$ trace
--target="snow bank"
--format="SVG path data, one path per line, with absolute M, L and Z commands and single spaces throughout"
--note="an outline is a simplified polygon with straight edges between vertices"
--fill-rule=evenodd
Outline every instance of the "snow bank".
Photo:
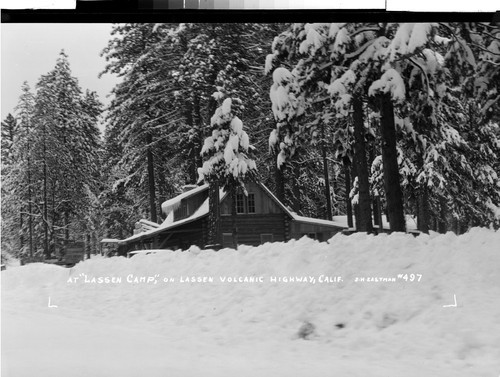
M 336 235 L 326 243 L 321 243 L 305 238 L 284 243 L 270 243 L 257 247 L 241 246 L 238 250 L 224 249 L 218 252 L 192 247 L 188 252 L 170 251 L 133 257 L 93 258 L 68 269 L 50 265 L 34 264 L 2 271 L 2 311 L 8 311 L 2 326 L 7 326 L 29 312 L 36 324 L 37 313 L 50 312 L 63 321 L 82 320 L 99 330 L 105 324 L 136 330 L 146 337 L 153 332 L 182 360 L 181 352 L 209 357 L 202 350 L 210 349 L 212 361 L 208 370 L 193 373 L 198 357 L 172 375 L 234 375 L 235 370 L 241 375 L 276 376 L 315 376 L 339 373 L 346 376 L 487 376 L 498 375 L 500 355 L 500 315 L 498 273 L 500 266 L 500 232 L 477 228 L 462 236 L 433 234 L 415 237 L 406 234 L 378 235 Z M 2 348 L 13 355 L 20 340 L 13 336 L 3 338 Z M 47 309 L 47 300 L 49 296 L 58 309 Z M 121 375 L 129 375 L 125 356 Z M 458 307 L 444 306 L 454 304 L 454 294 Z M 133 349 L 124 353 L 133 355 Z

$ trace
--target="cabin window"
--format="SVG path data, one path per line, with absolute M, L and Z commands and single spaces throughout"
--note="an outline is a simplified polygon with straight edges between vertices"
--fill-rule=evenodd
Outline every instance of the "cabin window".
M 273 234 L 261 234 L 260 236 L 261 240 L 261 244 L 263 244 L 267 242 L 273 242 Z
M 255 194 L 253 193 L 249 193 L 248 196 L 248 213 L 254 213 L 256 212 L 255 207 Z
M 236 194 L 236 212 L 239 214 L 243 214 L 247 213 L 252 214 L 256 213 L 255 194 L 250 192 L 247 196 L 241 193 Z
M 245 199 L 243 194 L 237 194 L 236 197 L 236 212 L 239 214 L 245 213 Z

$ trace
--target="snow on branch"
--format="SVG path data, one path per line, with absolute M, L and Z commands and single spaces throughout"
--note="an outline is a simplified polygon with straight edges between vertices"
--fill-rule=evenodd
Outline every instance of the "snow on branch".
M 234 113 L 232 107 L 234 101 L 230 98 L 226 98 L 223 102 L 216 110 L 211 120 L 211 124 L 213 128 L 212 135 L 205 139 L 201 152 L 201 156 L 208 156 L 202 167 L 198 169 L 199 181 L 206 181 L 210 179 L 226 179 L 231 177 L 241 182 L 249 172 L 256 171 L 256 166 L 255 161 L 248 156 L 249 151 L 253 149 L 249 142 L 248 134 L 243 130 L 243 122 Z
M 275 119 L 279 122 L 287 120 L 291 120 L 294 116 L 300 116 L 304 111 L 303 99 L 299 95 L 299 89 L 294 74 L 284 67 L 278 67 L 273 73 L 273 84 L 270 90 L 270 97 L 272 104 L 272 109 Z
M 373 82 L 368 91 L 370 96 L 374 96 L 380 93 L 390 93 L 393 100 L 397 102 L 402 102 L 405 98 L 405 85 L 403 80 L 399 74 L 394 68 L 390 68 L 382 75 L 380 79 Z
M 390 61 L 396 60 L 399 56 L 412 54 L 419 49 L 423 48 L 428 42 L 433 28 L 433 24 L 427 23 L 405 23 L 400 25 L 393 39 L 388 47 L 387 52 Z
M 299 48 L 299 52 L 305 54 L 309 53 L 312 55 L 323 46 L 327 38 L 319 32 L 320 28 L 325 26 L 323 24 L 305 24 L 304 29 L 307 35 L 305 40 L 300 44 Z

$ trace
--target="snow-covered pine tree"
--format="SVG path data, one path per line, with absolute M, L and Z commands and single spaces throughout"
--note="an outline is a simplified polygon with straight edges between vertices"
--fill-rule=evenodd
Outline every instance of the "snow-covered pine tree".
M 103 188 L 99 197 L 102 208 L 103 224 L 106 233 L 105 236 L 109 238 L 117 238 L 121 239 L 125 238 L 132 233 L 137 214 L 134 207 L 136 204 L 123 183 L 114 185 L 115 182 L 124 182 L 121 180 L 126 179 L 123 173 L 119 168 L 118 163 L 122 157 L 123 151 L 121 144 L 119 142 L 119 129 L 114 127 L 107 126 L 104 135 L 104 144 L 102 158 L 102 164 Z
M 278 26 L 263 24 L 204 24 L 186 23 L 181 24 L 128 24 L 115 26 L 108 46 L 103 53 L 109 64 L 104 72 L 115 72 L 123 78 L 123 82 L 114 89 L 115 95 L 107 120 L 107 135 L 114 135 L 123 150 L 122 155 L 114 164 L 112 176 L 117 178 L 108 184 L 105 195 L 111 201 L 106 201 L 106 208 L 116 213 L 117 206 L 113 206 L 111 198 L 133 199 L 135 213 L 145 213 L 147 205 L 148 180 L 145 163 L 152 153 L 156 194 L 161 201 L 174 195 L 183 184 L 197 181 L 197 169 L 202 163 L 200 154 L 207 125 L 217 106 L 217 100 L 211 95 L 217 91 L 242 99 L 245 104 L 244 117 L 251 120 L 252 127 L 266 128 L 270 112 L 264 104 L 267 77 L 261 75 L 266 48 Z M 258 143 L 264 147 L 262 136 Z M 117 143 L 110 139 L 109 146 Z M 117 196 L 114 190 L 123 193 Z
M 165 42 L 176 47 L 174 51 L 180 59 L 177 69 L 173 70 L 176 104 L 182 115 L 181 141 L 190 162 L 189 174 L 196 176 L 198 168 L 201 164 L 199 153 L 203 145 L 204 131 L 217 106 L 217 99 L 212 96 L 215 91 L 234 98 L 240 98 L 245 104 L 242 113 L 245 119 L 252 119 L 252 127 L 266 127 L 266 118 L 270 118 L 270 111 L 265 105 L 266 98 L 264 94 L 266 77 L 261 76 L 261 67 L 265 59 L 265 49 L 277 27 L 276 25 L 234 23 L 236 24 L 197 24 L 187 23 L 181 25 L 170 33 Z M 179 128 L 179 121 L 175 126 Z
M 429 211 L 426 204 L 436 202 L 432 197 L 427 198 L 431 182 L 441 179 L 443 187 L 446 173 L 431 168 L 432 164 L 425 162 L 442 146 L 455 144 L 446 141 L 456 128 L 449 121 L 437 122 L 446 114 L 456 118 L 462 111 L 447 111 L 446 96 L 462 92 L 473 98 L 479 96 L 483 113 L 494 114 L 496 109 L 493 105 L 498 100 L 494 77 L 498 72 L 494 63 L 498 57 L 498 31 L 495 26 L 483 24 L 374 24 L 296 24 L 276 38 L 267 62 L 268 71 L 282 59 L 294 69 L 284 71 L 291 80 L 276 82 L 284 96 L 275 96 L 282 107 L 293 109 L 283 98 L 289 95 L 291 104 L 306 92 L 303 114 L 314 113 L 314 101 L 320 101 L 325 88 L 329 88 L 334 100 L 334 116 L 350 110 L 355 114 L 353 96 L 358 90 L 365 102 L 368 94 L 371 99 L 371 123 L 364 122 L 367 133 L 377 136 L 375 145 L 380 145 L 383 157 L 374 159 L 374 167 L 381 168 L 384 185 L 392 230 L 404 231 L 403 202 L 409 208 L 415 205 L 417 196 L 422 210 L 419 217 L 425 222 Z M 276 132 L 271 135 L 272 144 L 287 148 L 287 141 L 293 140 L 296 149 L 301 132 L 298 127 L 292 132 Z M 441 203 L 452 200 L 453 195 L 444 194 L 442 188 L 433 192 L 443 192 Z M 491 182 L 495 181 L 495 175 L 481 174 Z M 411 103 L 406 97 L 406 85 L 410 89 Z M 401 185 L 405 186 L 406 200 L 402 196 Z M 488 127 L 494 140 L 495 128 Z M 287 92 L 292 86 L 295 88 L 291 97 Z M 371 124 L 379 123 L 380 129 L 372 128 Z M 457 73 L 450 81 L 451 71 Z M 408 150 L 401 145 L 413 145 Z M 355 144 L 359 145 L 359 133 Z M 445 156 L 443 161 L 451 162 Z M 428 226 L 422 223 L 424 231 Z
M 3 168 L 8 161 L 8 169 L 2 171 L 2 244 L 6 251 L 17 257 L 27 254 L 31 257 L 36 249 L 36 240 L 33 236 L 33 221 L 35 214 L 32 207 L 33 190 L 31 177 L 33 173 L 34 166 L 31 162 L 32 140 L 32 120 L 34 108 L 34 97 L 27 82 L 23 82 L 22 92 L 15 110 L 17 128 L 10 139 L 9 155 L 11 159 L 2 161 Z
M 461 231 L 459 222 L 466 218 L 481 223 L 486 219 L 479 220 L 476 213 L 488 213 L 487 208 L 478 209 L 478 203 L 487 201 L 486 199 L 477 201 L 475 197 L 480 191 L 478 182 L 486 182 L 473 177 L 474 166 L 481 166 L 469 160 L 475 149 L 473 141 L 478 138 L 466 136 L 474 123 L 474 134 L 480 125 L 486 123 L 477 116 L 475 121 L 470 120 L 465 104 L 473 102 L 478 104 L 479 108 L 486 102 L 480 99 L 481 86 L 472 83 L 483 82 L 477 63 L 479 56 L 485 54 L 486 47 L 478 48 L 474 47 L 470 38 L 465 38 L 460 27 L 475 28 L 474 24 L 461 25 L 443 24 L 418 25 L 419 31 L 415 32 L 417 26 L 410 24 L 401 27 L 408 31 L 398 42 L 403 46 L 398 49 L 404 53 L 407 64 L 400 69 L 401 75 L 407 87 L 408 99 L 406 104 L 398 109 L 399 115 L 396 119 L 401 145 L 398 151 L 403 185 L 410 201 L 408 209 L 416 205 L 419 229 L 425 232 L 430 226 L 441 231 L 450 229 Z M 411 39 L 424 41 L 426 46 L 410 51 Z M 495 132 L 490 133 L 484 140 L 495 140 Z M 494 182 L 494 175 L 486 174 L 490 182 Z M 492 148 L 483 148 L 483 150 L 496 150 L 494 143 Z M 433 224 L 427 224 L 430 218 L 434 219 Z M 457 224 L 451 228 L 451 221 Z M 401 58 L 396 52 L 396 60 Z M 495 171 L 489 167 L 487 171 Z
M 82 232 L 88 232 L 88 215 L 87 210 L 91 197 L 89 197 L 89 184 L 96 179 L 98 143 L 97 115 L 101 109 L 94 95 L 84 98 L 77 79 L 72 76 L 67 56 L 62 50 L 53 70 L 41 77 L 37 84 L 33 122 L 33 163 L 42 167 L 34 171 L 33 177 L 35 205 L 40 209 L 41 221 L 38 225 L 38 229 L 43 228 L 43 248 L 45 256 L 49 257 L 60 248 L 67 238 L 60 231 L 79 238 L 83 237 Z
M 13 147 L 18 131 L 18 126 L 15 118 L 9 113 L 4 121 L 1 122 L 1 178 L 2 182 L 1 191 L 2 202 L 1 206 L 2 210 L 2 229 L 1 246 L 2 260 L 8 260 L 12 256 L 16 256 L 15 250 L 22 248 L 22 242 L 15 236 L 19 220 L 23 215 L 18 209 L 15 201 L 5 201 L 4 198 L 10 196 L 9 194 L 11 183 L 9 180 L 10 173 L 15 163 L 15 157 L 13 153 Z M 21 245 L 16 247 L 18 240 Z
M 242 102 L 236 98 L 225 98 L 215 112 L 211 119 L 212 134 L 205 139 L 201 154 L 206 159 L 202 167 L 198 169 L 199 180 L 207 183 L 211 186 L 209 221 L 209 244 L 214 245 L 220 244 L 220 235 L 218 231 L 219 225 L 219 186 L 230 194 L 234 249 L 238 243 L 238 234 L 236 218 L 236 194 L 241 189 L 246 195 L 245 181 L 254 177 L 256 173 L 256 165 L 251 155 L 253 148 L 249 143 L 249 136 L 243 128 L 243 121 L 237 116 L 241 114 Z
M 350 111 L 352 94 L 361 90 L 353 88 L 357 82 L 353 67 L 353 61 L 357 56 L 350 56 L 350 52 L 359 46 L 350 38 L 350 33 L 358 32 L 353 27 L 342 24 L 295 24 L 287 31 L 277 37 L 273 45 L 273 53 L 268 56 L 267 67 L 268 71 L 281 60 L 293 66 L 292 72 L 283 67 L 276 68 L 273 74 L 274 84 L 271 90 L 271 98 L 276 119 L 278 123 L 277 129 L 270 136 L 270 145 L 280 145 L 280 160 L 285 159 L 287 150 L 294 152 L 298 145 L 307 142 L 317 146 L 318 139 L 322 148 L 325 181 L 328 181 L 326 149 L 333 149 L 336 156 L 343 160 L 350 160 L 350 155 L 355 154 L 358 175 L 364 177 L 360 181 L 360 200 L 358 201 L 363 220 L 360 224 L 360 231 L 371 231 L 371 223 L 370 202 L 368 186 L 368 173 L 364 143 L 365 133 L 363 118 L 363 107 L 360 96 L 363 93 L 354 95 L 355 112 Z M 356 135 L 356 147 L 352 153 L 351 139 Z M 352 123 L 359 132 L 349 132 Z M 331 138 L 325 140 L 327 133 Z M 355 115 L 351 121 L 351 114 Z M 330 196 L 327 189 L 326 196 Z
M 470 38 L 466 38 L 460 28 L 475 28 L 474 24 L 460 25 L 440 24 L 409 24 L 389 25 L 385 32 L 384 46 L 378 50 L 377 58 L 385 72 L 372 86 L 372 92 L 380 90 L 391 94 L 394 102 L 399 104 L 396 109 L 396 131 L 398 135 L 398 161 L 402 184 L 405 190 L 407 212 L 418 211 L 418 227 L 425 232 L 430 228 L 428 222 L 431 217 L 439 221 L 441 231 L 446 231 L 450 216 L 456 218 L 475 218 L 464 214 L 464 209 L 476 206 L 474 198 L 457 201 L 461 196 L 476 195 L 478 189 L 469 171 L 473 170 L 464 151 L 470 150 L 470 142 L 464 137 L 470 125 L 463 104 L 470 100 L 477 102 L 480 93 L 471 89 L 482 91 L 487 87 L 475 84 L 485 82 L 477 71 L 478 50 L 485 57 L 487 49 L 474 47 Z M 406 86 L 406 99 L 399 95 Z M 374 53 L 368 47 L 365 53 Z M 487 174 L 492 182 L 495 176 Z M 494 132 L 489 139 L 495 139 Z M 397 72 L 398 76 L 391 69 Z
M 110 63 L 102 74 L 107 72 L 116 73 L 124 79 L 114 90 L 115 97 L 111 104 L 107 120 L 109 127 L 116 127 L 120 129 L 120 136 L 125 154 L 119 162 L 128 175 L 135 169 L 138 180 L 143 183 L 143 190 L 138 190 L 141 198 L 138 202 L 145 205 L 149 203 L 149 217 L 153 222 L 157 222 L 158 206 L 156 202 L 156 191 L 152 145 L 157 135 L 152 135 L 153 117 L 150 107 L 151 102 L 143 96 L 149 94 L 145 89 L 148 85 L 147 77 L 151 70 L 152 60 L 142 59 L 148 47 L 159 39 L 153 31 L 153 24 L 127 24 L 115 26 L 111 35 L 118 35 L 111 39 L 107 47 L 102 53 Z M 134 185 L 139 186 L 137 180 Z M 145 211 L 144 207 L 141 212 Z
M 269 138 L 269 150 L 276 159 L 275 163 L 280 172 L 277 176 L 281 180 L 285 179 L 290 184 L 289 195 L 282 195 L 286 201 L 296 213 L 303 213 L 304 196 L 300 194 L 303 188 L 303 183 L 300 179 L 301 171 L 299 164 L 299 158 L 303 158 L 306 153 L 306 127 L 308 123 L 305 119 L 306 97 L 299 92 L 299 83 L 294 71 L 290 71 L 285 67 L 278 67 L 273 72 L 273 84 L 270 89 L 271 107 L 274 115 L 275 129 L 271 131 Z M 278 191 L 286 191 L 286 187 Z
M 497 209 L 500 205 L 500 168 L 498 162 L 500 158 L 499 131 L 500 109 L 499 83 L 500 79 L 500 25 L 493 23 L 474 22 L 444 24 L 442 27 L 451 41 L 445 57 L 448 79 L 447 84 L 449 96 L 456 98 L 462 119 L 457 129 L 465 144 L 465 149 L 462 145 L 455 153 L 456 158 L 450 157 L 450 161 L 455 161 L 453 165 L 455 171 L 464 172 L 465 182 L 473 190 L 459 190 L 448 195 L 452 206 L 450 210 L 455 221 L 462 219 L 461 226 L 485 225 L 492 223 L 498 225 Z M 448 176 L 454 186 L 457 180 L 454 176 Z M 468 224 L 464 223 L 463 219 L 468 219 Z M 462 155 L 466 157 L 464 162 Z
M 75 138 L 80 138 L 75 140 L 75 144 L 77 145 L 74 157 L 82 162 L 82 172 L 87 178 L 84 188 L 86 194 L 87 206 L 85 212 L 84 230 L 92 242 L 91 249 L 95 251 L 98 249 L 98 239 L 104 235 L 100 224 L 102 220 L 101 207 L 98 198 L 100 193 L 103 189 L 103 178 L 101 169 L 102 153 L 102 143 L 98 126 L 101 120 L 102 104 L 99 100 L 96 93 L 87 89 L 81 99 L 81 125 Z M 69 229 L 66 225 L 65 242 L 69 239 Z
M 174 99 L 174 84 L 173 73 L 179 65 L 179 58 L 175 53 L 175 47 L 165 43 L 169 34 L 177 25 L 134 24 L 116 25 L 112 33 L 113 37 L 103 53 L 110 63 L 104 72 L 117 72 L 124 80 L 113 89 L 114 96 L 107 119 L 106 132 L 112 139 L 106 137 L 106 144 L 113 150 L 116 146 L 122 151 L 118 154 L 110 152 L 116 157 L 106 162 L 109 171 L 113 171 L 105 193 L 108 199 L 114 198 L 133 202 L 131 214 L 138 213 L 145 217 L 149 216 L 155 221 L 159 221 L 160 203 L 175 194 L 185 182 L 186 158 L 180 153 L 182 137 L 179 129 L 182 124 Z M 107 200 L 105 210 L 116 213 L 117 206 L 123 205 Z M 124 229 L 116 230 L 121 234 Z M 117 196 L 117 190 L 122 193 Z
M 128 23 L 114 26 L 107 46 L 101 53 L 109 64 L 101 74 L 112 73 L 123 79 L 113 90 L 114 98 L 111 103 L 106 121 L 104 152 L 104 169 L 107 179 L 101 197 L 107 232 L 107 236 L 123 238 L 131 231 L 130 227 L 136 220 L 137 215 L 157 220 L 160 204 L 156 201 L 157 193 L 161 202 L 162 192 L 175 191 L 171 184 L 157 185 L 155 178 L 165 175 L 162 161 L 170 161 L 161 154 L 164 143 L 158 121 L 157 108 L 151 105 L 161 96 L 165 97 L 164 104 L 169 102 L 168 94 L 164 91 L 169 85 L 162 86 L 162 79 L 170 71 L 161 67 L 162 57 L 148 55 L 152 47 L 162 39 L 161 35 L 156 32 L 155 24 L 144 24 Z M 169 114 L 161 114 L 163 120 Z
M 9 113 L 6 118 L 1 124 L 1 147 L 2 169 L 12 164 L 14 159 L 12 149 L 18 128 L 16 120 L 13 115 Z M 2 170 L 2 176 L 5 174 Z

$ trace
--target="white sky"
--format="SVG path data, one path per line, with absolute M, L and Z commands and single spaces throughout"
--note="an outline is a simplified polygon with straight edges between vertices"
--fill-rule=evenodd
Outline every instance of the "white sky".
M 72 75 L 77 78 L 83 91 L 87 89 L 97 92 L 102 103 L 108 104 L 111 98 L 105 98 L 118 81 L 116 77 L 108 74 L 104 75 L 99 80 L 98 75 L 104 68 L 106 63 L 104 57 L 98 56 L 110 38 L 111 24 L 58 24 L 54 23 L 36 24 L 10 24 L 1 23 L 1 120 L 4 120 L 8 113 L 13 112 L 20 96 L 22 83 L 27 80 L 33 90 L 41 75 L 45 74 L 54 68 L 60 51 L 64 49 L 69 59 Z

